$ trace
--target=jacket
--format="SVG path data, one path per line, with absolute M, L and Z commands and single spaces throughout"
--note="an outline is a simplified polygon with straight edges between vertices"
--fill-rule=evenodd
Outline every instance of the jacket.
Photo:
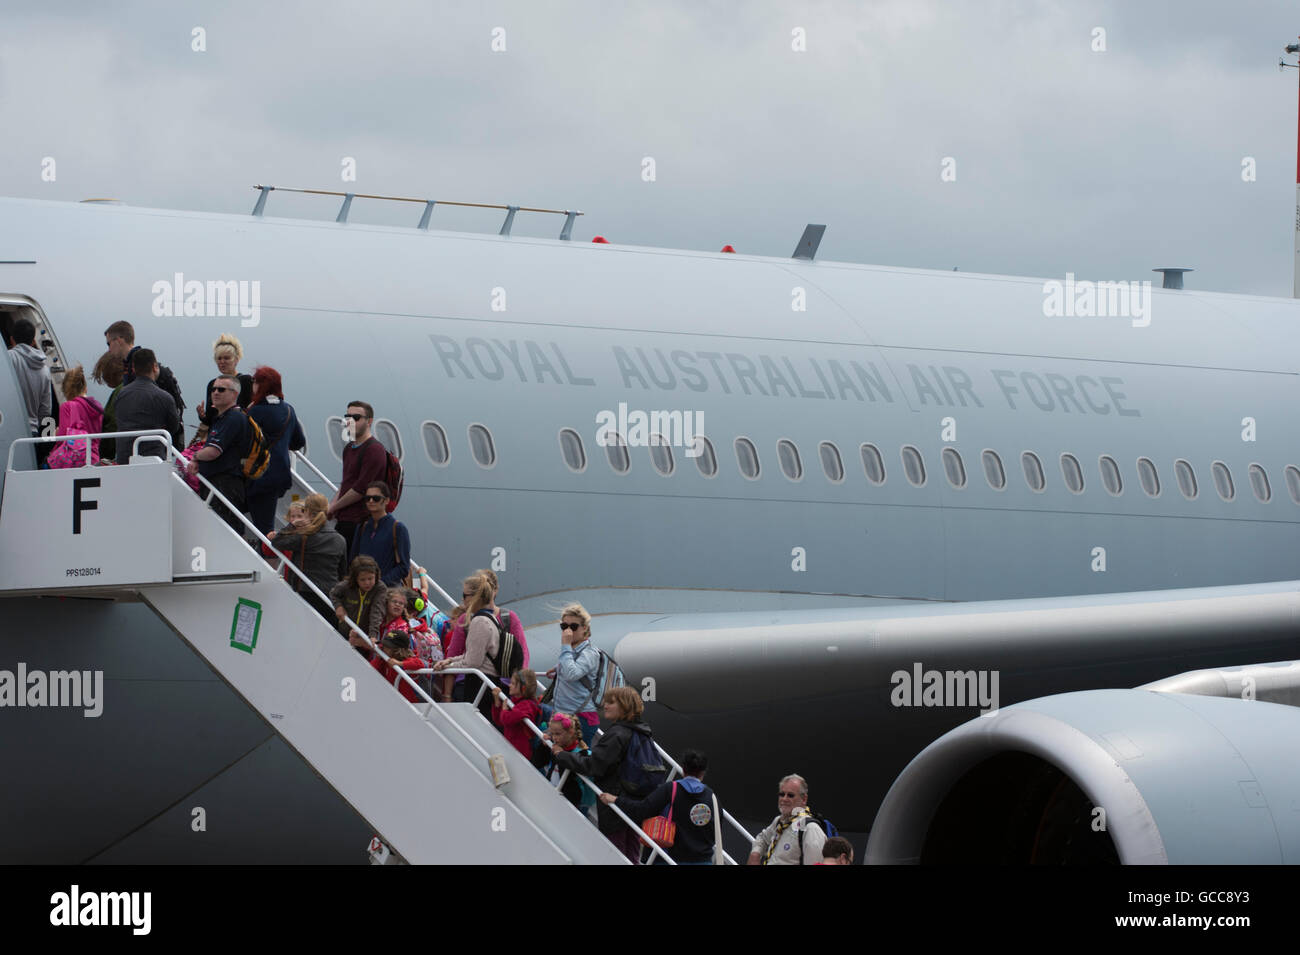
M 122 387 L 115 403 L 118 431 L 132 431 L 160 429 L 172 434 L 175 447 L 182 447 L 175 439 L 180 430 L 179 417 L 172 397 L 148 378 L 138 378 Z M 116 463 L 127 464 L 136 438 L 121 438 L 116 441 Z M 159 442 L 141 442 L 140 454 L 166 455 Z
M 368 516 L 355 530 L 349 552 L 349 563 L 357 557 L 363 555 L 372 557 L 378 563 L 383 582 L 388 586 L 399 585 L 410 572 L 410 538 L 406 525 L 399 522 L 389 513 L 375 523 Z
M 523 667 L 529 667 L 530 656 L 523 627 L 518 614 L 498 607 L 497 619 L 504 626 L 508 628 L 523 651 Z M 450 636 L 445 641 L 446 651 L 449 656 L 456 656 L 465 652 L 466 633 L 463 624 L 464 619 L 463 614 L 451 628 Z
M 778 845 L 769 858 L 764 859 L 781 822 L 780 814 L 755 837 L 751 850 L 760 855 L 760 865 L 814 865 L 823 862 L 822 850 L 827 836 L 821 826 L 812 821 L 811 816 L 800 806 L 792 814 L 791 824 L 780 833 Z M 799 832 L 803 832 L 801 860 Z
M 294 563 L 323 594 L 330 595 L 335 586 L 346 576 L 346 559 L 343 539 L 336 533 L 323 527 L 314 534 L 307 535 L 291 530 L 278 533 L 274 542 L 277 549 L 287 554 Z M 295 575 L 289 574 L 289 582 L 293 589 L 312 600 L 317 600 Z
M 463 654 L 450 658 L 449 666 L 456 668 L 478 669 L 490 676 L 498 676 L 492 659 L 500 650 L 500 634 L 498 628 L 486 617 L 476 617 L 472 620 L 466 643 L 466 649 Z M 471 674 L 468 678 L 475 681 L 475 688 L 478 684 L 478 678 Z
M 282 494 L 293 486 L 290 474 L 290 451 L 302 449 L 306 444 L 306 439 L 297 416 L 291 405 L 270 396 L 247 410 L 248 417 L 257 423 L 267 441 L 271 442 L 269 463 L 263 475 L 249 483 L 247 490 L 249 496 L 266 493 Z M 215 408 L 209 416 L 215 417 Z
M 103 415 L 101 428 L 102 432 L 113 432 L 119 430 L 117 423 L 115 405 L 123 386 L 119 384 L 111 393 L 103 408 Z M 101 454 L 103 460 L 116 460 L 116 438 L 103 438 L 101 442 Z
M 706 863 L 712 860 L 715 843 L 712 790 L 695 777 L 688 776 L 681 779 L 660 784 L 645 799 L 637 800 L 626 797 L 617 800 L 616 806 L 638 823 L 655 815 L 661 815 L 671 803 L 672 807 L 671 817 L 677 828 L 673 846 L 664 851 L 677 863 Z M 676 795 L 672 793 L 676 783 Z M 821 856 L 818 848 L 818 862 Z
M 639 719 L 635 721 L 618 720 L 601 735 L 587 755 L 579 755 L 578 751 L 555 754 L 554 758 L 557 765 L 589 776 L 603 791 L 618 795 L 622 793 L 621 771 L 628 746 L 635 734 L 641 734 L 652 739 L 651 727 Z M 609 834 L 626 830 L 626 824 L 601 802 L 598 806 L 598 825 L 602 833 Z
M 88 434 L 101 432 L 103 423 L 103 409 L 99 402 L 92 397 L 82 395 L 63 404 L 60 408 L 60 423 L 56 434 L 65 435 L 77 433 Z M 98 460 L 100 439 L 92 439 L 92 460 Z
M 333 607 L 342 606 L 348 617 L 352 619 L 362 631 L 366 632 L 373 642 L 378 642 L 386 604 L 387 588 L 379 580 L 367 594 L 361 594 L 358 588 L 349 585 L 346 580 L 342 580 L 329 591 Z M 336 627 L 342 636 L 349 638 L 353 633 L 344 622 L 339 622 Z
M 396 669 L 392 663 L 397 662 L 401 669 L 409 671 L 423 669 L 423 664 L 418 656 L 413 655 L 402 661 L 385 661 L 375 655 L 370 662 L 372 668 L 379 672 L 386 682 L 393 686 L 411 703 L 423 702 L 414 688 L 404 680 L 398 680 Z M 417 680 L 420 678 L 412 677 Z
M 42 420 L 53 415 L 52 384 L 44 353 L 34 346 L 27 344 L 18 344 L 9 350 L 9 358 L 23 396 L 27 412 L 30 431 L 34 435 L 39 431 Z
M 173 399 L 177 410 L 178 422 L 183 415 L 185 408 L 180 388 L 173 372 L 166 366 L 159 363 L 159 374 L 157 378 L 157 385 Z M 136 379 L 132 364 L 135 353 L 143 346 L 136 345 L 131 348 L 123 362 L 124 366 L 123 385 L 129 384 Z M 183 446 L 183 433 L 175 438 L 174 442 L 178 448 Z
M 594 692 L 598 687 L 600 672 L 600 652 L 589 639 L 576 647 L 565 645 L 561 647 L 556 669 L 556 676 L 554 684 L 553 704 L 557 710 L 564 713 L 591 712 L 596 711 L 599 702 Z
M 494 704 L 492 710 L 493 722 L 500 727 L 507 740 L 526 758 L 531 759 L 533 755 L 533 743 L 537 738 L 523 721 L 527 718 L 536 725 L 541 722 L 542 711 L 540 705 L 536 700 L 512 698 L 513 708 L 506 707 L 504 702 L 500 705 Z

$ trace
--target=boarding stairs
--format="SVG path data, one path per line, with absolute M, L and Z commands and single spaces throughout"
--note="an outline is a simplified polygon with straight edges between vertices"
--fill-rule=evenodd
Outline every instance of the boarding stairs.
M 291 452 L 291 476 L 295 486 L 305 494 L 317 492 L 331 498 L 339 489 L 302 451 Z M 422 592 L 436 592 L 442 601 L 442 609 L 449 611 L 457 602 L 412 558 L 410 562 L 412 578 L 418 582 L 423 581 Z M 666 864 L 675 864 L 664 851 L 654 844 L 637 825 L 615 806 L 611 809 L 640 839 L 649 855 Z M 490 691 L 493 684 L 491 679 L 479 670 L 451 668 L 436 672 L 445 675 L 466 675 L 479 685 L 472 703 L 476 709 L 483 694 Z M 720 807 L 722 821 L 748 844 L 752 844 L 754 836 L 724 807 Z M 669 769 L 669 780 L 685 777 L 684 768 L 655 741 L 654 747 Z M 389 847 L 377 836 L 370 845 L 371 860 L 377 864 L 392 861 Z M 433 670 L 423 669 L 408 675 L 398 669 L 393 680 L 395 686 L 402 681 L 410 681 L 410 676 L 425 676 L 433 674 Z M 542 730 L 529 719 L 524 723 L 531 733 L 546 745 Z M 579 780 L 584 788 L 598 794 L 602 790 L 590 779 L 579 774 Z M 496 732 L 481 721 L 474 723 L 469 723 L 477 732 L 485 729 Z M 738 864 L 729 853 L 722 852 L 725 864 Z M 569 775 L 567 770 L 557 783 L 557 788 L 563 787 Z M 503 697 L 503 704 L 513 709 L 514 704 L 507 697 Z M 616 684 L 621 684 L 622 675 L 620 670 L 616 675 Z M 539 681 L 539 687 L 545 690 L 545 684 Z M 598 728 L 597 735 L 604 735 Z
M 324 604 L 329 602 L 290 561 L 264 558 L 244 537 L 272 546 L 242 515 L 240 534 L 211 507 L 217 502 L 235 509 L 201 476 L 209 496 L 205 502 L 182 480 L 168 436 L 160 430 L 79 435 L 77 441 L 108 437 L 134 442 L 129 464 L 35 471 L 31 444 L 54 439 L 25 437 L 10 444 L 0 511 L 0 596 L 77 595 L 138 599 L 148 605 L 378 833 L 371 846 L 409 863 L 548 864 L 625 864 L 625 857 L 468 703 L 436 703 L 414 684 L 421 703 L 409 704 L 280 574 L 292 575 Z M 434 793 L 442 812 L 412 812 L 412 795 Z M 167 446 L 167 459 L 139 454 L 143 442 Z M 491 679 L 477 670 L 468 672 L 486 691 Z M 353 633 L 370 643 L 350 619 Z M 642 831 L 615 808 L 628 826 Z

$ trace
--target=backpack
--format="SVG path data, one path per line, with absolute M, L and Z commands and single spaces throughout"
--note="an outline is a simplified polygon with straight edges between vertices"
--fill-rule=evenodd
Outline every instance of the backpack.
M 523 668 L 523 646 L 516 641 L 511 630 L 503 626 L 489 610 L 482 609 L 475 613 L 475 617 L 485 616 L 497 627 L 499 634 L 499 645 L 497 653 L 490 658 L 498 676 L 508 679 L 517 670 Z M 503 617 L 509 612 L 503 610 Z
M 799 828 L 799 836 L 798 840 L 800 853 L 800 859 L 802 863 L 803 853 L 804 835 L 807 825 L 814 823 L 821 827 L 825 833 L 827 838 L 839 836 L 839 830 L 830 820 L 823 815 L 809 808 L 803 827 Z
M 254 480 L 263 476 L 270 462 L 270 453 L 271 447 L 258 423 L 250 417 L 245 416 L 248 429 L 248 439 L 246 456 L 241 460 L 242 472 L 245 479 Z
M 643 798 L 668 778 L 668 769 L 648 735 L 634 730 L 626 750 L 620 772 L 620 784 L 624 793 L 635 798 Z
M 386 505 L 386 513 L 392 513 L 398 505 L 403 488 L 404 478 L 402 467 L 399 460 L 392 452 L 385 449 L 386 460 L 385 472 L 383 480 L 388 486 L 391 493 Z

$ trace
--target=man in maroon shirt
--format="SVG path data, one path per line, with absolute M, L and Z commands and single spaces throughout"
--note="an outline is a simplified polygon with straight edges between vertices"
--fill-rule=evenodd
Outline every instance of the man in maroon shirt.
M 347 546 L 351 546 L 356 527 L 368 518 L 364 497 L 367 487 L 385 478 L 387 466 L 387 453 L 385 447 L 372 435 L 373 409 L 367 402 L 353 401 L 348 404 L 346 417 L 354 434 L 354 440 L 343 449 L 343 470 L 339 489 L 330 504 L 327 514 L 335 519 L 337 532 L 345 539 Z

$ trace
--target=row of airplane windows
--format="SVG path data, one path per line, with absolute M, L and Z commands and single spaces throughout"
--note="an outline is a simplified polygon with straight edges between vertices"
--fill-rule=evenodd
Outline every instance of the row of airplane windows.
M 488 427 L 474 422 L 467 431 L 471 456 L 480 467 L 491 468 L 496 462 L 495 442 Z M 447 466 L 451 453 L 446 432 L 438 422 L 426 421 L 422 426 L 422 438 L 428 458 L 437 466 Z M 576 474 L 585 471 L 588 463 L 583 439 L 575 429 L 565 428 L 558 433 L 563 463 Z M 733 444 L 739 472 L 748 480 L 759 480 L 762 470 L 758 449 L 748 437 L 737 437 Z M 778 466 L 787 480 L 800 481 L 805 475 L 799 448 L 788 438 L 776 442 Z M 899 449 L 904 478 L 913 486 L 924 487 L 928 479 L 923 454 L 915 446 L 906 445 Z M 865 478 L 874 486 L 884 485 L 888 479 L 884 459 L 878 446 L 865 442 L 859 449 Z M 844 483 L 846 472 L 838 445 L 827 441 L 819 443 L 818 454 L 824 475 L 832 484 Z M 677 470 L 673 448 L 662 435 L 652 434 L 649 449 L 652 466 L 660 475 L 669 476 Z M 959 450 L 947 446 L 940 452 L 944 474 L 951 487 L 964 490 L 968 482 L 965 463 Z M 1125 484 L 1118 461 L 1110 455 L 1100 455 L 1097 462 L 1102 485 L 1111 496 L 1122 496 Z M 1137 483 L 1148 497 L 1158 498 L 1163 490 L 1158 467 L 1149 457 L 1139 457 L 1136 462 Z M 1040 456 L 1027 450 L 1019 457 L 1026 485 L 1034 492 L 1046 491 L 1047 476 Z M 1063 453 L 1059 460 L 1064 486 L 1075 495 L 1084 493 L 1086 483 L 1083 466 L 1075 455 Z M 1003 460 L 996 451 L 985 449 L 981 454 L 982 471 L 990 489 L 1004 490 L 1008 482 Z M 1182 458 L 1174 462 L 1174 478 L 1182 497 L 1195 501 L 1200 491 L 1194 466 Z M 718 474 L 718 461 L 712 441 L 700 434 L 696 439 L 694 460 L 699 473 L 710 478 Z M 1218 496 L 1225 501 L 1235 500 L 1236 489 L 1230 467 L 1220 460 L 1211 464 L 1211 477 Z M 603 447 L 610 467 L 617 474 L 629 473 L 631 465 L 630 453 L 621 435 L 614 434 L 617 441 Z M 1249 484 L 1257 501 L 1269 502 L 1273 491 L 1265 467 L 1253 462 L 1248 469 Z M 403 455 L 400 435 L 394 423 L 380 418 L 374 426 L 378 439 L 401 459 Z M 1283 473 L 1292 502 L 1300 506 L 1300 468 L 1288 464 Z M 327 427 L 335 457 L 342 457 L 342 419 L 330 418 Z

